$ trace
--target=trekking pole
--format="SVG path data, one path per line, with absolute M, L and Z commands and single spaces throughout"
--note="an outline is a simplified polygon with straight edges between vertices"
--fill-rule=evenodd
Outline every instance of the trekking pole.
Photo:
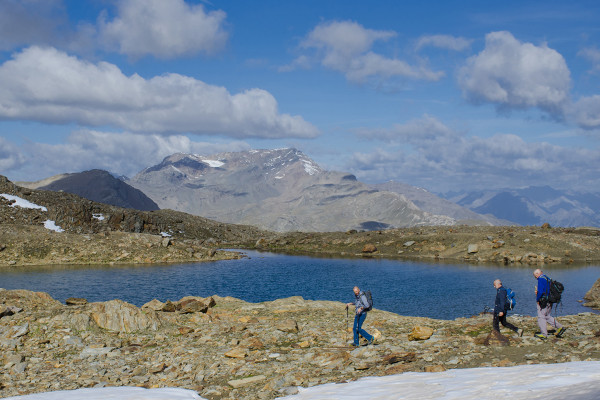
M 348 340 L 347 338 L 348 330 L 348 320 L 349 316 L 348 311 L 348 306 L 346 306 L 346 310 L 347 314 L 346 319 L 346 323 L 345 338 L 345 342 L 349 341 Z

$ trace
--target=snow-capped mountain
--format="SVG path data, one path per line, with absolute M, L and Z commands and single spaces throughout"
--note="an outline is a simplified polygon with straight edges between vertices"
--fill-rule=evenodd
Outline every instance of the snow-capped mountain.
M 299 150 L 286 148 L 274 150 L 255 150 L 240 152 L 223 153 L 207 156 L 177 153 L 166 158 L 159 164 L 145 169 L 129 180 L 129 184 L 141 190 L 163 208 L 168 208 L 224 222 L 248 224 L 276 231 L 343 231 L 353 229 L 377 229 L 423 225 L 450 225 L 456 223 L 452 217 L 424 212 L 400 194 L 374 189 L 359 181 L 351 174 L 326 171 Z

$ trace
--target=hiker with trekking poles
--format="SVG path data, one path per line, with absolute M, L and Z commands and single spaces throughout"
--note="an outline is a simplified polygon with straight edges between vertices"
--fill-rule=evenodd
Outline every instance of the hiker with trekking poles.
M 500 329 L 499 324 L 501 323 L 503 326 L 512 330 L 520 336 L 524 333 L 522 328 L 518 328 L 506 320 L 508 311 L 514 307 L 514 297 L 509 298 L 507 291 L 503 286 L 500 279 L 495 279 L 492 285 L 497 289 L 493 317 L 493 330 L 500 334 Z
M 353 290 L 355 297 L 354 302 L 346 303 L 346 310 L 348 313 L 348 308 L 353 305 L 355 306 L 355 315 L 353 329 L 353 346 L 358 347 L 360 344 L 359 339 L 359 335 L 366 339 L 368 345 L 373 343 L 374 337 L 364 330 L 362 326 L 366 318 L 367 314 L 371 309 L 372 305 L 366 293 L 362 292 L 358 286 L 354 286 Z
M 554 281 L 544 275 L 541 269 L 537 269 L 533 272 L 533 276 L 537 279 L 537 285 L 535 291 L 536 295 L 537 317 L 540 332 L 535 334 L 534 336 L 542 340 L 546 340 L 548 335 L 547 325 L 550 325 L 558 329 L 555 336 L 559 338 L 563 336 L 567 328 L 558 322 L 551 314 L 553 304 L 560 302 L 561 298 L 561 294 L 564 288 L 560 282 Z

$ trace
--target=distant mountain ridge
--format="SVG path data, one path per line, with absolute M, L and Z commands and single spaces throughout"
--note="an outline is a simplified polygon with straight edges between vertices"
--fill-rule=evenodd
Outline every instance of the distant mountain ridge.
M 394 181 L 382 183 L 369 185 L 379 190 L 388 191 L 402 194 L 422 210 L 435 214 L 440 214 L 449 216 L 457 220 L 457 223 L 471 224 L 476 223 L 481 224 L 483 220 L 491 225 L 511 225 L 516 223 L 509 220 L 499 218 L 489 213 L 477 213 L 467 208 L 440 197 L 430 192 L 425 189 Z
M 303 153 L 295 149 L 281 149 L 223 153 L 207 156 L 178 153 L 165 158 L 161 163 L 145 169 L 126 182 L 144 192 L 162 208 L 168 208 L 224 222 L 252 225 L 275 231 L 343 231 L 352 229 L 366 230 L 425 225 L 453 225 L 456 219 L 443 215 L 437 215 L 423 211 L 401 194 L 378 190 L 358 181 L 354 175 L 346 173 L 326 171 Z
M 103 170 L 95 169 L 78 173 L 61 174 L 35 182 L 17 182 L 18 185 L 32 189 L 39 189 L 71 193 L 90 200 L 102 203 L 125 208 L 130 208 L 143 211 L 151 211 L 159 209 L 158 205 L 141 191 L 132 187 L 121 180 L 116 178 L 108 172 Z
M 547 222 L 553 226 L 569 227 L 586 226 L 600 226 L 600 194 L 594 193 L 581 193 L 557 190 L 548 186 L 532 187 L 520 189 L 506 189 L 470 192 L 466 193 L 450 193 L 445 195 L 447 199 L 478 213 L 485 214 L 491 214 L 498 218 L 510 220 L 522 225 L 540 225 Z

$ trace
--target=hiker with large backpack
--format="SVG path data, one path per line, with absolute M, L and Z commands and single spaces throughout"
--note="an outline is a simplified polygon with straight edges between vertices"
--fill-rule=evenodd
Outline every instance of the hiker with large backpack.
M 561 338 L 567 329 L 555 319 L 551 315 L 552 308 L 553 304 L 560 302 L 560 295 L 562 291 L 562 284 L 552 280 L 545 275 L 543 273 L 541 269 L 537 269 L 533 272 L 533 276 L 537 279 L 536 295 L 537 315 L 538 325 L 540 329 L 540 333 L 536 333 L 534 336 L 542 340 L 546 340 L 548 335 L 547 325 L 551 325 L 557 329 L 555 336 Z
M 355 308 L 355 315 L 353 329 L 353 346 L 358 347 L 360 344 L 359 339 L 359 335 L 363 337 L 367 340 L 367 344 L 373 343 L 374 337 L 364 330 L 362 326 L 366 318 L 368 311 L 370 311 L 372 307 L 372 300 L 369 300 L 369 294 L 361 291 L 357 285 L 353 289 L 355 297 L 354 302 L 346 303 L 346 309 L 354 304 Z
M 504 288 L 500 279 L 495 279 L 492 285 L 497 289 L 493 317 L 493 329 L 499 333 L 500 331 L 499 324 L 501 323 L 503 326 L 512 330 L 520 336 L 523 334 L 523 330 L 506 321 L 508 311 L 514 307 L 514 297 L 509 298 L 507 290 Z

